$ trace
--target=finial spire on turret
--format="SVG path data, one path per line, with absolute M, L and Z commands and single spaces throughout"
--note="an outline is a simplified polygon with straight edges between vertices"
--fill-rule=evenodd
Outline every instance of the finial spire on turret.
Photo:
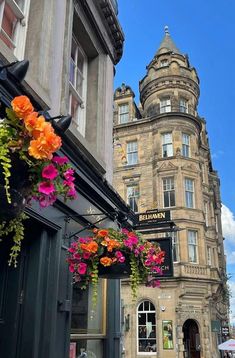
M 169 31 L 169 27 L 166 25 L 164 28 L 165 33 L 166 35 L 170 35 Z
M 157 55 L 163 51 L 170 51 L 174 53 L 180 54 L 180 52 L 179 50 L 174 43 L 170 35 L 169 28 L 167 25 L 164 28 L 165 35 L 156 54 Z

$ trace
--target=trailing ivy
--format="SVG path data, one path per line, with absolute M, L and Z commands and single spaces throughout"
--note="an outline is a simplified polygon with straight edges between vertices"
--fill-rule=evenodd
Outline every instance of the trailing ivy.
M 7 236 L 13 233 L 13 235 L 12 239 L 14 243 L 10 251 L 10 257 L 8 262 L 9 266 L 13 264 L 15 268 L 17 265 L 17 260 L 19 253 L 21 249 L 21 243 L 24 237 L 24 228 L 23 221 L 29 217 L 23 212 L 17 217 L 18 218 L 13 219 L 8 222 L 5 221 L 0 224 L 0 237 Z

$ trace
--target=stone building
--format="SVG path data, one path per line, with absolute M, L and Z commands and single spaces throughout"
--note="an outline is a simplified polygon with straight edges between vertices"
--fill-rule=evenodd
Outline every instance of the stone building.
M 139 84 L 141 105 L 136 106 L 132 89 L 124 84 L 115 90 L 114 99 L 114 186 L 135 212 L 144 212 L 151 209 L 159 209 L 170 210 L 172 219 L 176 226 L 173 232 L 154 235 L 159 237 L 172 236 L 174 274 L 172 278 L 162 278 L 160 288 L 140 287 L 137 305 L 131 302 L 130 292 L 128 282 L 122 283 L 122 293 L 125 320 L 124 331 L 125 358 L 148 357 L 174 358 L 178 357 L 205 358 L 220 357 L 216 345 L 222 340 L 220 327 L 227 323 L 226 273 L 221 220 L 220 182 L 217 173 L 213 168 L 211 158 L 205 119 L 198 115 L 197 108 L 200 90 L 198 76 L 195 68 L 190 65 L 188 56 L 184 55 L 175 45 L 166 26 L 163 40 L 149 65 L 146 74 Z M 120 145 L 125 155 L 125 162 L 120 157 Z M 154 234 L 148 234 L 146 238 L 153 238 Z
M 72 115 L 72 121 L 68 130 L 62 134 L 64 117 L 53 119 L 55 130 L 60 129 L 63 145 L 58 155 L 66 155 L 75 171 L 75 182 L 77 193 L 77 200 L 64 202 L 58 197 L 54 205 L 43 210 L 36 205 L 28 206 L 24 209 L 29 218 L 25 223 L 25 235 L 17 268 L 8 267 L 9 247 L 10 240 L 4 238 L 0 243 L 0 358 L 61 358 L 94 357 L 101 358 L 120 357 L 121 346 L 120 327 L 120 286 L 118 281 L 100 281 L 97 312 L 90 313 L 92 290 L 82 291 L 72 285 L 72 276 L 68 269 L 67 249 L 77 232 L 87 237 L 93 227 L 117 227 L 121 225 L 123 216 L 127 216 L 131 220 L 132 212 L 111 186 L 112 174 L 113 86 L 114 67 L 122 56 L 124 36 L 117 15 L 117 0 L 2 0 L 0 5 L 0 114 L 2 118 L 13 97 L 26 94 L 30 99 L 36 111 L 43 112 L 48 120 L 61 115 Z M 18 175 L 14 167 L 11 175 Z

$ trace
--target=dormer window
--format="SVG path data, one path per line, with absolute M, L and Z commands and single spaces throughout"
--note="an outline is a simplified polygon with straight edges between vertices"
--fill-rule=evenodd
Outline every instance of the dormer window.
M 121 124 L 129 122 L 129 105 L 130 104 L 127 103 L 119 105 L 119 123 Z
M 186 99 L 182 98 L 180 98 L 179 107 L 180 112 L 187 113 L 188 113 L 188 101 Z
M 160 113 L 164 113 L 171 112 L 171 101 L 169 97 L 167 97 L 163 98 L 160 102 Z
M 160 61 L 160 67 L 163 67 L 168 66 L 168 60 L 166 59 L 164 59 Z

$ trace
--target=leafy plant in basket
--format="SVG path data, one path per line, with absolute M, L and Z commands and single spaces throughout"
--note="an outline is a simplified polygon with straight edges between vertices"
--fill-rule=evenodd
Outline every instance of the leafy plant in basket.
M 157 243 L 152 243 L 144 239 L 139 233 L 126 230 L 127 229 L 117 230 L 110 228 L 108 229 L 94 229 L 92 234 L 88 237 L 78 237 L 70 246 L 68 250 L 68 259 L 69 269 L 73 274 L 74 282 L 82 289 L 86 289 L 91 282 L 93 289 L 93 303 L 95 306 L 97 299 L 97 288 L 99 276 L 109 278 L 122 278 L 129 274 L 133 299 L 137 298 L 137 289 L 140 283 L 144 283 L 148 286 L 155 287 L 159 285 L 159 281 L 154 277 L 154 273 L 160 274 L 161 270 L 160 265 L 163 264 L 165 252 L 161 250 Z
M 27 217 L 23 212 L 26 203 L 33 201 L 37 201 L 42 209 L 54 203 L 58 196 L 62 196 L 64 200 L 69 199 L 74 199 L 76 195 L 74 183 L 74 171 L 68 162 L 68 158 L 54 155 L 55 152 L 61 147 L 62 143 L 60 136 L 56 135 L 52 126 L 42 115 L 35 111 L 28 97 L 24 96 L 19 96 L 14 98 L 11 103 L 12 108 L 6 108 L 6 117 L 0 120 L 0 195 L 1 199 L 0 212 L 0 238 L 9 234 L 13 235 L 13 244 L 10 254 L 9 264 L 17 265 L 17 257 L 19 253 L 24 232 L 23 220 Z

